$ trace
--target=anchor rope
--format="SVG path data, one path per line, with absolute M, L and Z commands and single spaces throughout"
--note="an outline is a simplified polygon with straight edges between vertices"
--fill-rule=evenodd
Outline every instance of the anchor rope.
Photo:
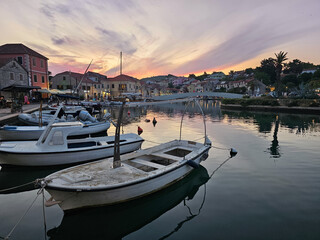
M 43 189 L 42 190 L 42 197 L 43 195 L 42 204 L 43 215 L 44 227 L 44 232 L 45 240 L 47 240 L 47 233 L 46 235 L 47 231 L 46 217 L 45 212 L 45 197 Z
M 20 185 L 5 189 L 1 189 L 0 192 L 0 193 L 3 192 L 4 192 L 15 189 L 25 186 L 29 185 L 36 182 L 37 181 L 34 181 L 30 182 Z
M 20 218 L 17 223 L 16 223 L 12 229 L 9 233 L 4 239 L 7 240 L 10 238 L 13 232 L 19 224 L 29 211 L 32 207 L 40 194 L 42 193 L 44 188 L 42 188 L 37 192 L 37 196 L 36 197 L 31 204 Z

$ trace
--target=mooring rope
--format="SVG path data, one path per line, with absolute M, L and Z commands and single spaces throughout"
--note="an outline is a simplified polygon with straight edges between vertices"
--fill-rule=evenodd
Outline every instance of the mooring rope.
M 42 187 L 41 191 L 42 189 L 42 193 L 43 199 L 42 203 L 43 207 L 42 205 L 43 214 L 44 228 L 44 232 L 45 240 L 47 240 L 47 226 L 46 222 L 45 207 L 45 197 L 44 192 Z
M 15 189 L 25 186 L 29 185 L 33 183 L 35 183 L 35 181 L 31 181 L 33 182 L 30 182 L 20 185 L 5 189 L 1 189 L 0 192 L 0 193 L 3 192 L 9 191 Z
M 25 212 L 20 218 L 16 224 L 14 226 L 7 236 L 4 238 L 2 239 L 8 240 L 12 234 L 13 232 L 19 224 L 29 211 L 32 207 L 35 202 L 40 194 L 42 193 L 44 188 L 42 188 L 37 192 L 37 196 L 36 197 L 28 208 Z

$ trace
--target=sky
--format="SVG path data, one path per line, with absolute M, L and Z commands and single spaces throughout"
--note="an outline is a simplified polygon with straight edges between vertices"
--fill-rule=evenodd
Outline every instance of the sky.
M 0 0 L 0 45 L 8 43 L 22 43 L 43 55 L 49 58 L 49 70 L 54 75 L 63 71 L 84 72 L 92 59 L 90 70 L 112 77 L 119 75 L 120 53 L 122 51 L 123 73 L 138 78 L 170 74 L 182 76 L 220 71 L 227 73 L 231 70 L 241 70 L 246 68 L 259 66 L 262 59 L 272 57 L 280 51 L 288 52 L 289 61 L 295 59 L 320 65 L 320 0 L 151 0 Z

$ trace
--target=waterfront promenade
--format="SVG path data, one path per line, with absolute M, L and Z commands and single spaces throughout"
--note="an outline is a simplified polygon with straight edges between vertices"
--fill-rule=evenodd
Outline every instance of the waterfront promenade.
M 4 123 L 2 122 L 6 122 L 13 118 L 17 117 L 21 112 L 11 113 L 11 108 L 2 108 L 4 109 L 0 109 L 0 125 L 1 125 Z M 23 105 L 22 108 L 22 112 L 25 113 L 29 113 L 38 110 L 40 107 L 40 103 L 34 103 L 36 104 Z M 45 107 L 48 105 L 46 104 L 41 105 L 44 107 Z

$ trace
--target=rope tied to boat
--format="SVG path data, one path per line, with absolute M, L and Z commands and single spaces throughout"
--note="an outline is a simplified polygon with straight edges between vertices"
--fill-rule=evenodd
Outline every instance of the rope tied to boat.
M 22 187 L 32 184 L 35 184 L 36 181 L 32 181 L 30 182 L 16 186 L 4 189 L 2 189 L 1 188 L 0 193 L 3 192 L 4 192 L 16 189 Z
M 36 201 L 39 196 L 39 195 L 43 194 L 43 199 L 44 197 L 44 187 L 45 185 L 39 189 L 35 198 L 32 202 L 31 204 L 20 218 L 9 233 L 8 233 L 6 237 L 1 237 L 2 239 L 7 240 L 9 239 L 16 228 L 19 224 L 29 211 L 32 207 Z M 45 223 L 45 227 L 46 229 L 46 225 Z M 34 181 L 35 182 L 38 180 Z M 46 235 L 45 238 L 46 240 Z M 43 182 L 45 182 L 44 180 Z

